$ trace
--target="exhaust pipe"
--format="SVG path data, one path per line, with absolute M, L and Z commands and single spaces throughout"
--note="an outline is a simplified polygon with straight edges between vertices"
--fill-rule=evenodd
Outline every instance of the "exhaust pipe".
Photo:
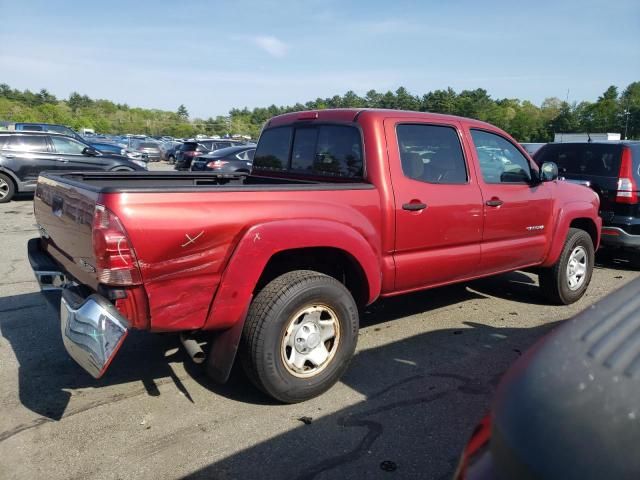
M 202 364 L 205 360 L 206 356 L 199 343 L 192 337 L 185 333 L 180 333 L 180 340 L 186 351 L 194 363 L 198 364 Z

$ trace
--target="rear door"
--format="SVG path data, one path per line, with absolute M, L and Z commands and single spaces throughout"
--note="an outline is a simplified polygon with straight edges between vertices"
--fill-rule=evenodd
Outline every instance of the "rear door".
M 12 170 L 18 177 L 23 182 L 34 185 L 40 172 L 47 170 L 58 170 L 61 165 L 51 151 L 45 135 L 10 135 L 2 147 L 2 154 L 7 160 L 6 166 Z
M 480 244 L 482 237 L 482 195 L 472 170 L 468 168 L 468 153 L 463 150 L 460 134 L 460 123 L 423 123 L 414 119 L 390 118 L 384 122 L 395 202 L 396 238 L 394 258 L 396 267 L 395 291 L 403 291 L 422 288 L 474 276 L 480 260 Z
M 53 135 L 49 137 L 57 159 L 60 164 L 60 168 L 64 170 L 103 170 L 107 163 L 98 156 L 90 156 L 82 153 L 86 147 L 86 145 L 68 137 L 58 136 Z
M 470 129 L 470 136 L 479 170 L 478 175 L 483 195 L 484 225 L 482 241 L 482 253 L 479 274 L 487 274 L 514 269 L 537 263 L 543 259 L 548 245 L 548 240 L 552 227 L 551 223 L 552 201 L 549 184 L 535 181 L 534 168 L 527 157 L 510 140 L 495 132 L 478 129 Z

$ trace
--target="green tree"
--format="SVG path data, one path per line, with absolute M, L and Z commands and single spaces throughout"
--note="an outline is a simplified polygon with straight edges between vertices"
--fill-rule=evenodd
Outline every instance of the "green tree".
M 178 117 L 182 120 L 187 121 L 189 117 L 189 114 L 187 108 L 182 104 L 177 108 L 177 113 Z

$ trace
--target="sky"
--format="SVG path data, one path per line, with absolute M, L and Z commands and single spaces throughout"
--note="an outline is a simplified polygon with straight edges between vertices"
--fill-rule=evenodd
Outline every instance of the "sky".
M 353 1 L 344 0 L 180 1 L 149 0 L 90 2 L 55 0 L 0 0 L 0 82 L 19 89 L 46 90 L 65 99 L 72 91 L 133 106 L 174 111 L 183 103 L 194 118 L 224 115 L 232 108 L 286 105 L 342 94 L 352 90 L 361 95 L 372 89 L 385 92 L 403 86 L 418 96 L 436 89 L 486 89 L 493 98 L 518 98 L 540 104 L 546 97 L 568 98 L 570 102 L 595 101 L 610 84 L 623 89 L 631 82 L 640 80 L 640 0 L 500 1 L 493 0 Z

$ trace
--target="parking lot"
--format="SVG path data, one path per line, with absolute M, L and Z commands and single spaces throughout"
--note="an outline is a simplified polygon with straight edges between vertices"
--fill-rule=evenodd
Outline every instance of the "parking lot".
M 361 331 L 357 353 L 345 377 L 326 394 L 302 404 L 280 406 L 256 391 L 238 368 L 227 385 L 217 385 L 208 380 L 201 369 L 188 360 L 176 335 L 131 334 L 105 378 L 95 381 L 68 357 L 61 342 L 57 311 L 42 299 L 26 258 L 26 240 L 37 235 L 29 196 L 0 206 L 0 227 L 3 242 L 0 258 L 0 399 L 3 409 L 0 419 L 0 478 L 215 478 L 364 478 L 450 478 L 463 445 L 488 406 L 493 391 L 502 373 L 520 354 L 556 325 L 638 275 L 623 259 L 598 260 L 591 285 L 585 297 L 570 307 L 547 306 L 538 291 L 536 276 L 519 272 L 378 302 L 361 314 Z M 168 168 L 164 163 L 152 168 Z

